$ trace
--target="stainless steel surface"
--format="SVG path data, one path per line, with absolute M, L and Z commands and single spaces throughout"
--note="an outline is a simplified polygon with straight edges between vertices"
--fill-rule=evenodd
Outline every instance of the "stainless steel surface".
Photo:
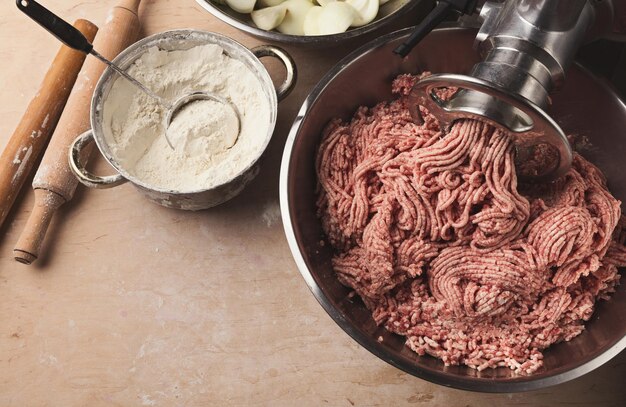
M 293 44 L 327 45 L 348 40 L 369 33 L 395 21 L 403 15 L 413 10 L 422 0 L 391 0 L 381 6 L 378 15 L 374 21 L 361 27 L 352 28 L 343 33 L 328 35 L 313 36 L 295 35 L 284 34 L 274 30 L 270 31 L 261 29 L 255 26 L 249 14 L 242 14 L 236 12 L 226 5 L 213 0 L 195 0 L 200 6 L 219 19 L 234 27 L 257 37 L 272 41 Z
M 488 12 L 485 16 L 487 24 L 481 28 L 476 45 L 484 59 L 473 68 L 472 75 L 498 84 L 527 98 L 541 108 L 546 106 L 548 93 L 562 85 L 566 70 L 572 61 L 594 19 L 594 9 L 589 1 L 571 0 L 507 0 L 504 4 L 498 5 L 491 3 L 486 4 Z M 498 75 L 498 70 L 506 66 L 519 74 Z M 529 75 L 535 80 L 524 87 L 518 83 Z
M 297 78 L 297 73 L 295 61 L 293 59 L 285 50 L 276 46 L 268 45 L 261 45 L 252 49 L 253 54 L 258 58 L 269 57 L 273 57 L 280 60 L 285 68 L 285 77 L 283 81 L 276 90 L 278 101 L 282 100 L 290 94 L 296 84 Z
M 103 125 L 103 114 L 104 102 L 108 96 L 113 84 L 118 77 L 113 69 L 107 69 L 98 82 L 91 103 L 91 121 L 94 139 L 101 153 L 108 162 L 118 173 L 137 187 L 150 200 L 167 207 L 190 210 L 205 209 L 222 203 L 236 196 L 259 172 L 259 156 L 231 180 L 222 184 L 209 188 L 202 188 L 192 191 L 180 191 L 158 188 L 144 182 L 128 172 L 114 157 L 108 143 L 108 132 Z M 268 72 L 253 52 L 234 40 L 219 34 L 195 30 L 185 29 L 164 32 L 147 37 L 130 46 L 116 57 L 113 62 L 123 69 L 127 69 L 133 62 L 149 49 L 156 46 L 163 50 L 183 50 L 210 43 L 219 45 L 230 57 L 242 61 L 258 78 L 270 106 L 270 121 L 268 131 L 258 136 L 263 138 L 262 150 L 265 150 L 272 136 L 276 120 L 278 97 Z M 294 86 L 296 68 L 291 58 L 279 58 L 289 71 L 295 72 L 281 87 L 283 95 Z M 84 177 L 79 176 L 79 180 L 83 181 L 86 171 L 76 159 L 71 168 L 76 168 Z M 277 53 L 286 54 L 281 48 L 268 46 Z
M 355 51 L 337 64 L 318 84 L 307 98 L 298 114 L 287 140 L 281 167 L 280 186 L 281 211 L 287 239 L 300 272 L 318 301 L 342 329 L 362 345 L 383 360 L 413 375 L 447 386 L 476 391 L 499 392 L 525 391 L 555 385 L 580 376 L 596 368 L 626 348 L 626 284 L 620 285 L 610 301 L 600 301 L 584 332 L 569 342 L 555 344 L 544 352 L 544 367 L 531 376 L 518 376 L 507 368 L 487 369 L 481 372 L 462 366 L 444 366 L 441 361 L 429 356 L 419 356 L 404 345 L 404 339 L 377 326 L 360 300 L 349 296 L 350 290 L 339 283 L 331 266 L 332 249 L 328 244 L 322 245 L 323 231 L 316 215 L 315 196 L 316 181 L 314 161 L 322 130 L 331 118 L 349 119 L 358 107 L 392 99 L 389 81 L 398 74 L 426 70 L 433 72 L 467 73 L 480 57 L 471 47 L 476 31 L 467 29 L 444 29 L 433 31 L 406 59 L 390 58 L 392 51 L 410 34 L 410 30 L 403 30 L 380 38 Z M 582 154 L 600 167 L 607 176 L 611 191 L 619 200 L 626 201 L 626 174 L 623 170 L 623 161 L 626 154 L 626 106 L 610 88 L 576 64 L 568 72 L 568 80 L 546 110 L 565 132 L 593 145 L 582 143 Z
M 566 31 L 571 29 L 578 23 L 579 17 L 584 7 L 588 5 L 588 0 L 519 0 L 517 7 L 519 15 L 534 26 L 543 28 L 548 31 Z
M 558 160 L 542 168 L 532 169 L 533 174 L 525 174 L 518 170 L 521 177 L 536 182 L 549 181 L 566 173 L 572 164 L 572 153 L 568 140 L 556 122 L 540 108 L 531 102 L 492 83 L 472 76 L 453 74 L 434 74 L 417 83 L 409 96 L 411 116 L 419 123 L 424 123 L 418 105 L 424 106 L 431 112 L 437 111 L 440 125 L 449 130 L 455 120 L 462 118 L 472 118 L 485 121 L 495 126 L 505 123 L 519 153 L 521 149 L 531 149 L 536 145 L 541 144 L 558 149 L 557 154 Z M 452 86 L 462 88 L 461 92 L 474 91 L 471 95 L 466 94 L 461 97 L 457 96 L 449 101 L 443 101 L 436 96 L 435 89 Z
M 582 44 L 595 18 L 594 6 L 588 0 L 508 0 L 503 3 L 486 2 L 481 11 L 482 25 L 476 37 L 475 44 L 484 60 L 475 64 L 467 76 L 456 78 L 454 85 L 461 89 L 443 109 L 443 103 L 429 103 L 431 113 L 436 116 L 443 125 L 460 118 L 479 117 L 512 132 L 516 142 L 523 141 L 517 148 L 533 149 L 533 144 L 548 144 L 558 156 L 557 161 L 539 170 L 538 182 L 558 177 L 567 171 L 571 164 L 571 149 L 559 126 L 542 111 L 549 104 L 549 93 L 563 85 L 566 70 L 571 63 L 577 50 Z M 418 83 L 413 90 L 416 94 L 414 99 L 421 99 L 428 103 L 424 94 L 427 83 Z M 478 79 L 482 84 L 479 90 L 472 78 Z M 512 98 L 521 103 L 508 103 Z M 531 178 L 535 173 L 523 174 Z M 528 112 L 536 113 L 531 119 Z M 441 87 L 446 87 L 446 83 L 440 83 Z
M 126 183 L 127 181 L 120 173 L 107 176 L 98 176 L 91 173 L 81 164 L 82 150 L 94 140 L 93 131 L 90 129 L 75 139 L 70 146 L 68 158 L 70 168 L 81 184 L 94 189 L 107 189 Z

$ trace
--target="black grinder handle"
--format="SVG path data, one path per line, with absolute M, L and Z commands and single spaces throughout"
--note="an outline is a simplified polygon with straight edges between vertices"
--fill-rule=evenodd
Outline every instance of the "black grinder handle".
M 80 31 L 62 19 L 40 4 L 33 0 L 16 0 L 16 4 L 19 9 L 28 16 L 65 44 L 74 49 L 88 54 L 92 51 L 93 46 L 83 35 Z
M 410 37 L 403 43 L 398 46 L 393 52 L 405 58 L 417 44 L 428 34 L 447 18 L 450 14 L 454 12 L 462 14 L 471 14 L 474 10 L 476 6 L 477 0 L 440 0 L 435 7 L 414 30 Z

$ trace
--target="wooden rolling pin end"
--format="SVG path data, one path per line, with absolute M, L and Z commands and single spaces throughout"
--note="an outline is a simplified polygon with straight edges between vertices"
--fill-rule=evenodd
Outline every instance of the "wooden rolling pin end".
M 94 58 L 86 59 L 75 84 L 33 181 L 33 187 L 35 191 L 35 206 L 14 250 L 15 260 L 30 264 L 38 257 L 47 229 L 56 210 L 65 202 L 71 200 L 78 183 L 69 166 L 68 159 L 68 150 L 75 138 L 90 128 L 90 106 L 94 88 L 106 67 L 102 62 Z M 140 29 L 137 8 L 141 0 L 122 0 L 112 10 L 93 41 L 93 48 L 105 57 L 111 60 L 136 40 Z
M 44 150 L 55 128 L 85 59 L 86 55 L 63 45 L 56 55 L 41 84 L 37 93 L 28 106 L 23 116 L 0 156 L 0 225 L 4 222 L 22 187 L 27 179 L 32 173 Z M 87 20 L 79 19 L 73 24 L 89 41 L 93 41 L 98 30 L 96 26 Z
M 43 189 L 35 189 L 35 204 L 22 233 L 14 249 L 14 259 L 19 262 L 26 264 L 30 264 L 38 258 L 48 227 L 57 209 L 66 202 L 66 199 L 60 195 L 51 191 Z
M 33 255 L 33 254 L 16 249 L 14 249 L 14 259 L 19 262 L 28 265 L 32 264 L 37 258 L 37 256 Z

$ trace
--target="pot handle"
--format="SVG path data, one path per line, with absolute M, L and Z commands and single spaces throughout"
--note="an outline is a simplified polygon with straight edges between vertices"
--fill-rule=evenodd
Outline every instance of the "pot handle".
M 128 181 L 120 174 L 105 176 L 98 176 L 88 172 L 82 164 L 80 159 L 83 148 L 93 141 L 93 131 L 90 129 L 76 138 L 72 143 L 69 150 L 69 165 L 71 170 L 81 184 L 91 188 L 100 189 L 105 189 L 117 186 Z
M 292 57 L 283 49 L 279 47 L 271 45 L 263 45 L 256 47 L 251 50 L 257 58 L 265 57 L 269 56 L 274 57 L 280 60 L 286 69 L 286 77 L 282 84 L 280 84 L 276 90 L 278 100 L 281 101 L 292 91 L 296 83 L 297 77 L 297 71 L 295 63 Z

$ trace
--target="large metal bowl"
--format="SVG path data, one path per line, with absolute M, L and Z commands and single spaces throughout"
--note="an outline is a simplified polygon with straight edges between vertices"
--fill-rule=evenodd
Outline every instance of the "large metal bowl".
M 390 333 L 376 325 L 360 299 L 348 297 L 350 290 L 339 283 L 331 267 L 332 248 L 320 244 L 323 234 L 320 222 L 316 216 L 315 197 L 316 179 L 314 161 L 322 130 L 333 116 L 349 119 L 359 105 L 373 105 L 379 101 L 392 99 L 389 82 L 398 74 L 426 70 L 437 72 L 466 73 L 479 58 L 472 48 L 475 30 L 453 28 L 433 31 L 405 60 L 392 55 L 392 50 L 410 33 L 406 29 L 380 38 L 349 55 L 324 77 L 305 101 L 290 132 L 283 156 L 280 179 L 280 199 L 284 226 L 291 250 L 300 271 L 316 298 L 333 319 L 354 339 L 381 359 L 413 375 L 444 385 L 468 390 L 494 392 L 526 391 L 557 384 L 580 376 L 603 364 L 626 347 L 626 284 L 621 285 L 610 301 L 600 301 L 584 332 L 569 342 L 557 344 L 545 351 L 544 366 L 531 376 L 517 375 L 507 368 L 487 369 L 481 372 L 464 366 L 445 367 L 441 361 L 429 356 L 419 356 L 404 345 L 404 338 Z M 623 202 L 626 198 L 626 173 L 623 169 L 626 155 L 626 107 L 611 89 L 580 66 L 573 66 L 568 73 L 565 87 L 553 96 L 553 105 L 549 112 L 567 133 L 588 137 L 594 147 L 583 151 L 583 155 L 598 165 L 608 177 L 610 190 Z M 376 341 L 379 336 L 384 338 L 383 342 Z
M 411 11 L 420 3 L 426 0 L 390 0 L 380 7 L 379 13 L 374 21 L 361 27 L 356 28 L 352 28 L 345 32 L 336 34 L 315 36 L 294 35 L 284 34 L 274 30 L 269 31 L 258 28 L 253 22 L 249 14 L 242 14 L 235 11 L 226 5 L 222 4 L 215 0 L 195 0 L 200 6 L 219 19 L 234 27 L 260 38 L 271 41 L 293 44 L 312 45 L 321 45 L 337 43 L 352 39 L 374 31 L 397 20 Z

